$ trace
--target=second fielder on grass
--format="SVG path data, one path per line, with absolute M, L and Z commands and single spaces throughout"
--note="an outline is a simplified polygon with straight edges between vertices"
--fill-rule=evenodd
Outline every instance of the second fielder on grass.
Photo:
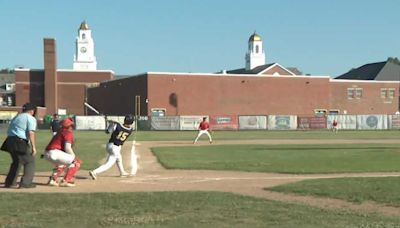
M 210 131 L 209 127 L 209 123 L 207 121 L 207 117 L 203 117 L 203 121 L 200 123 L 198 128 L 199 130 L 199 132 L 196 138 L 193 143 L 194 144 L 196 143 L 201 136 L 201 135 L 206 134 L 208 136 L 210 144 L 212 143 L 212 138 L 209 131 Z

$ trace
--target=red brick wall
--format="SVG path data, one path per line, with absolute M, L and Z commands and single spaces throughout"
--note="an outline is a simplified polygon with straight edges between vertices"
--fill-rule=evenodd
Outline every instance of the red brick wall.
M 86 96 L 86 89 L 94 84 L 99 84 L 100 82 L 109 81 L 114 78 L 112 72 L 100 72 L 62 71 L 57 71 L 58 79 L 58 108 L 66 109 L 69 114 L 85 115 L 85 108 L 84 104 Z
M 98 83 L 113 80 L 114 78 L 113 73 L 110 71 L 67 71 L 59 70 L 58 73 L 58 82 L 61 83 L 63 82 L 68 83 L 77 83 L 75 82 L 84 83 Z
M 152 108 L 167 108 L 167 115 L 221 115 L 228 114 L 245 115 L 288 114 L 303 115 L 314 115 L 314 109 L 328 109 L 330 104 L 329 99 L 329 78 L 285 77 L 263 77 L 258 76 L 254 77 L 246 76 L 241 77 L 233 76 L 179 75 L 158 75 L 149 75 L 148 84 L 149 103 L 148 112 L 150 113 Z M 169 103 L 169 98 L 172 92 L 178 95 L 178 107 L 176 108 Z
M 67 113 L 82 115 L 86 113 L 83 104 L 85 102 L 87 86 L 92 86 L 101 82 L 112 80 L 114 77 L 111 71 L 107 72 L 84 72 L 62 71 L 58 71 L 57 74 L 58 79 L 57 86 L 57 90 L 53 88 L 53 91 L 57 91 L 57 99 L 54 97 L 46 97 L 48 101 L 57 102 L 57 108 L 67 109 Z M 28 70 L 20 71 L 16 70 L 16 105 L 21 106 L 28 101 L 43 107 L 45 106 L 45 97 L 44 76 L 45 74 L 43 70 Z M 47 109 L 48 114 L 53 114 L 56 110 Z M 51 86 L 51 84 L 47 86 Z
M 17 70 L 15 74 L 16 74 L 16 106 L 21 106 L 27 102 L 31 102 L 38 106 L 44 106 L 44 70 Z
M 314 116 L 315 109 L 338 109 L 342 115 L 344 110 L 349 114 L 391 114 L 396 112 L 398 107 L 398 96 L 397 91 L 394 99 L 380 99 L 380 88 L 398 88 L 398 83 L 367 82 L 347 81 L 342 82 L 331 80 L 327 77 L 299 77 L 243 76 L 223 76 L 171 74 L 150 74 L 104 83 L 97 87 L 88 89 L 88 99 L 91 104 L 108 114 L 119 115 L 134 112 L 134 95 L 140 95 L 142 99 L 142 115 L 150 115 L 152 108 L 166 108 L 166 115 L 225 115 L 229 114 L 240 115 L 267 115 L 272 114 L 310 116 Z M 363 98 L 347 100 L 347 88 L 353 87 L 363 88 Z M 170 98 L 173 93 L 177 98 L 177 108 L 172 104 Z M 145 106 L 146 97 L 149 103 Z
M 57 78 L 57 63 L 56 58 L 57 60 L 56 49 L 56 43 L 55 39 L 45 38 L 44 41 L 44 68 L 45 76 L 44 80 L 45 84 L 44 89 L 44 98 L 45 104 L 47 111 L 54 114 L 57 110 L 58 105 L 57 100 Z
M 399 87 L 398 82 L 389 83 L 373 81 L 366 82 L 352 81 L 347 82 L 343 81 L 334 81 L 334 79 L 331 83 L 330 96 L 330 109 L 339 109 L 341 114 L 345 109 L 347 112 L 347 114 L 394 114 L 398 109 L 398 89 Z M 363 88 L 363 96 L 359 99 L 348 99 L 347 94 L 347 88 Z M 381 98 L 381 88 L 396 88 L 395 97 L 392 99 L 385 99 Z

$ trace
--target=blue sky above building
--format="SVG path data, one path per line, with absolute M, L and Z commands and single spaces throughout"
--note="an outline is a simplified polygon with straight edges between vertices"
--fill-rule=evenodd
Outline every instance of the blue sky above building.
M 75 50 L 75 38 L 81 21 L 86 20 L 91 27 L 95 43 L 95 52 L 98 63 L 98 69 L 112 69 L 118 74 L 133 74 L 148 71 L 213 72 L 225 69 L 233 69 L 243 67 L 248 38 L 256 29 L 263 39 L 268 63 L 277 62 L 287 67 L 296 66 L 306 74 L 336 76 L 362 64 L 387 60 L 388 56 L 396 57 L 400 56 L 400 35 L 398 15 L 399 5 L 397 0 L 374 1 L 370 0 L 335 1 L 315 0 L 294 1 L 290 0 L 271 1 L 255 0 L 251 1 L 205 0 L 135 1 L 129 0 L 107 1 L 80 1 L 76 0 L 64 1 L 44 0 L 38 1 L 23 0 L 0 1 L 2 35 L 0 46 L 0 68 L 20 66 L 31 68 L 43 68 L 43 37 L 56 37 L 58 52 L 58 68 L 71 69 Z

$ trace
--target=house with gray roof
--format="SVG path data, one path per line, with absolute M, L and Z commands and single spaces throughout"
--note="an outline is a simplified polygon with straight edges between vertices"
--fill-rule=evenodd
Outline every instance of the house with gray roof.
M 397 58 L 388 58 L 386 61 L 366 64 L 357 68 L 352 69 L 348 72 L 335 78 L 337 79 L 360 80 L 364 80 L 387 81 L 400 81 L 400 60 Z

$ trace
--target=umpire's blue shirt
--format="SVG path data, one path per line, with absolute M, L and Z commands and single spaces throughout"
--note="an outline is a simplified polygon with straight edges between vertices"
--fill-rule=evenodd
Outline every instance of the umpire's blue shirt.
M 16 136 L 22 139 L 28 139 L 27 136 L 28 135 L 30 131 L 36 131 L 37 123 L 36 119 L 31 115 L 27 113 L 22 113 L 17 115 L 17 116 L 13 118 L 8 128 L 7 135 L 10 136 Z

